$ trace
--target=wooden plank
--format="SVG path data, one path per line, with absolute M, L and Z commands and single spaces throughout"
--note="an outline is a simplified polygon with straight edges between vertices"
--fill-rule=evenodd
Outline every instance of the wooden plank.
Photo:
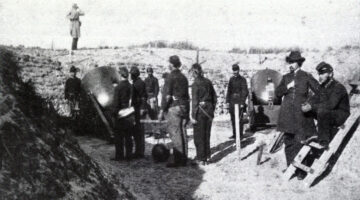
M 239 157 L 241 153 L 241 146 L 240 129 L 240 125 L 239 121 L 240 123 L 239 114 L 240 114 L 239 111 L 239 104 L 235 104 L 235 120 L 236 136 L 235 138 L 236 142 L 236 149 L 238 153 Z
M 314 163 L 313 170 L 314 168 L 314 173 L 310 175 L 307 176 L 304 180 L 305 186 L 310 187 L 317 177 L 318 177 L 326 170 L 328 163 L 328 162 L 333 155 L 339 148 L 343 140 L 357 120 L 359 120 L 359 116 L 358 112 L 352 112 L 351 114 L 345 123 L 343 128 L 341 128 L 330 143 L 329 146 L 328 150 L 325 150 L 320 157 L 318 161 Z
M 262 156 L 265 144 L 266 143 L 261 143 L 263 144 L 260 144 L 258 148 L 259 148 L 259 150 L 257 160 L 257 165 L 260 165 L 261 164 Z
M 298 162 L 295 161 L 291 164 L 293 165 L 297 168 L 298 168 L 308 173 L 314 173 L 314 170 L 310 167 Z
M 307 144 L 308 146 L 318 149 L 323 149 L 322 146 L 315 142 L 310 142 L 312 143 Z
M 304 145 L 294 159 L 295 162 L 302 163 L 302 162 L 308 154 L 310 152 L 311 148 L 310 146 Z M 290 164 L 286 170 L 284 174 L 284 175 L 285 180 L 290 180 L 290 179 L 295 172 L 297 168 L 292 164 Z

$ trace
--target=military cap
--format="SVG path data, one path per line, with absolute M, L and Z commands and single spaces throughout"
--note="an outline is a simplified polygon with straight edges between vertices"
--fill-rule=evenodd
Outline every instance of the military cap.
M 232 67 L 233 72 L 234 71 L 238 71 L 240 68 L 238 64 L 233 64 Z
M 305 60 L 305 58 L 300 55 L 302 54 L 298 51 L 291 51 L 289 55 L 289 56 L 286 57 L 286 62 L 292 64 L 290 63 L 300 62 L 304 62 Z
M 132 68 L 131 66 L 130 73 L 132 75 L 138 77 L 140 75 L 140 71 L 138 67 L 134 66 Z
M 152 67 L 149 67 L 145 70 L 148 72 L 153 72 L 153 71 Z
M 80 70 L 74 66 L 71 66 L 70 71 L 71 72 L 78 72 Z
M 128 78 L 129 74 L 128 69 L 125 67 L 119 67 L 119 72 L 122 77 L 127 78 Z
M 170 63 L 174 65 L 174 67 L 179 68 L 181 66 L 181 62 L 179 57 L 176 55 L 172 55 L 174 56 L 170 56 L 169 61 Z
M 333 72 L 333 69 L 331 65 L 325 62 L 322 62 L 318 64 L 316 68 L 316 70 L 317 70 L 319 74 L 329 73 Z
M 199 74 L 200 73 L 202 73 L 202 68 L 200 64 L 196 63 L 194 64 L 193 64 L 191 69 L 190 70 L 190 71 L 195 72 Z

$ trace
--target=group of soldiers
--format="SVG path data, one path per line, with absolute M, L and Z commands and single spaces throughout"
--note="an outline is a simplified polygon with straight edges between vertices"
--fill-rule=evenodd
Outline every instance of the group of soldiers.
M 170 73 L 163 73 L 164 83 L 161 91 L 162 101 L 159 109 L 158 96 L 160 91 L 158 78 L 154 77 L 152 68 L 147 68 L 148 77 L 143 81 L 140 77 L 140 70 L 135 66 L 129 70 L 125 67 L 120 67 L 119 72 L 121 80 L 115 89 L 115 94 L 118 104 L 113 114 L 117 121 L 114 123 L 116 152 L 114 160 L 126 160 L 144 157 L 145 144 L 144 133 L 140 120 L 147 113 L 150 119 L 167 120 L 167 131 L 172 142 L 170 148 L 170 156 L 166 167 L 173 167 L 186 166 L 188 159 L 187 136 L 186 127 L 190 121 L 193 125 L 194 131 L 194 141 L 196 149 L 196 164 L 208 164 L 211 155 L 210 148 L 210 133 L 217 100 L 217 96 L 211 81 L 204 77 L 201 65 L 197 63 L 191 66 L 190 73 L 194 79 L 191 89 L 191 99 L 189 93 L 189 83 L 187 77 L 179 70 L 182 65 L 179 56 L 175 55 L 169 58 L 169 67 Z M 275 93 L 282 101 L 277 127 L 278 131 L 284 132 L 285 153 L 288 166 L 304 144 L 316 140 L 323 149 L 327 149 L 330 142 L 340 126 L 344 123 L 350 114 L 349 97 L 344 86 L 333 78 L 333 68 L 329 63 L 321 62 L 316 68 L 319 75 L 318 81 L 309 73 L 300 69 L 305 59 L 299 51 L 292 51 L 285 59 L 290 72 L 284 75 L 280 83 L 275 89 Z M 229 81 L 226 97 L 226 102 L 230 113 L 233 132 L 231 139 L 235 139 L 235 115 L 234 108 L 236 104 L 240 107 L 239 119 L 243 118 L 242 114 L 246 109 L 246 101 L 249 93 L 246 79 L 239 74 L 240 68 L 238 64 L 234 64 L 232 68 L 233 74 Z M 71 67 L 72 77 L 66 82 L 65 97 L 71 102 L 77 96 L 69 94 L 77 92 L 80 81 L 76 76 L 76 67 Z M 130 106 L 134 106 L 134 115 L 120 118 L 116 116 L 119 110 L 127 108 Z M 240 119 L 240 138 L 243 138 L 243 124 Z M 299 170 L 297 177 L 301 178 L 305 175 Z M 132 84 L 128 81 L 130 73 Z M 135 153 L 133 153 L 133 142 L 135 146 Z M 314 123 L 317 119 L 317 129 Z M 76 103 L 70 103 L 74 107 Z M 192 105 L 190 110 L 190 100 Z M 308 162 L 312 162 L 310 158 Z

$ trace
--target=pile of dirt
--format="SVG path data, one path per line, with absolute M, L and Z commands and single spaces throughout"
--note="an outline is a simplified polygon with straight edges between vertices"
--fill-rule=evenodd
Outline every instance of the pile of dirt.
M 9 50 L 0 46 L 0 168 L 0 199 L 115 199 L 119 198 L 124 199 L 133 199 L 132 194 L 128 192 L 125 186 L 119 184 L 118 180 L 114 176 L 103 171 L 88 155 L 83 152 L 75 138 L 67 133 L 60 123 L 63 119 L 56 113 L 54 108 L 41 97 L 37 95 L 31 82 L 23 82 L 19 77 L 19 68 L 17 62 L 19 57 Z

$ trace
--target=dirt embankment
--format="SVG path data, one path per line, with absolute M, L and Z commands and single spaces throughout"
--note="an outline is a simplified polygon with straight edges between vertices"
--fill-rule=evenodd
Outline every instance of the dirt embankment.
M 124 199 L 132 199 L 133 197 L 123 185 L 118 184 L 118 180 L 110 174 L 105 172 L 87 155 L 82 150 L 75 139 L 64 130 L 61 123 L 64 119 L 58 116 L 54 108 L 41 97 L 36 94 L 31 82 L 24 83 L 19 77 L 19 68 L 17 62 L 21 59 L 28 59 L 26 58 L 20 58 L 14 53 L 0 46 L 0 166 L 0 199 L 115 199 L 119 198 Z

